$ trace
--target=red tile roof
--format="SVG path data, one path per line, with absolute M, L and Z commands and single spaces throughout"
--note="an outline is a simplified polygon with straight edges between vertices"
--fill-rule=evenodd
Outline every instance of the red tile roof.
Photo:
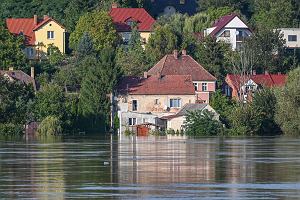
M 9 31 L 11 33 L 16 35 L 20 35 L 21 31 L 22 32 L 25 38 L 25 44 L 28 45 L 35 45 L 35 42 L 36 40 L 34 31 L 36 30 L 48 22 L 53 21 L 54 21 L 59 24 L 59 23 L 49 17 L 44 18 L 46 19 L 40 20 L 39 20 L 37 26 L 34 22 L 34 18 L 10 18 L 6 19 L 6 24 Z
M 217 79 L 206 70 L 197 62 L 190 56 L 188 55 L 183 55 L 179 56 L 176 58 L 173 54 L 169 54 L 169 55 L 164 56 L 155 66 L 148 71 L 149 76 L 150 75 L 191 75 L 193 81 L 216 81 Z
M 134 95 L 195 95 L 195 90 L 190 76 L 176 75 L 168 75 L 166 76 L 151 76 L 147 78 L 135 77 L 123 77 L 118 86 L 118 92 L 121 94 L 126 94 L 126 93 Z
M 141 8 L 112 8 L 110 12 L 110 15 L 113 19 L 113 21 L 116 26 L 117 31 L 122 32 L 126 32 L 131 31 L 131 26 L 126 23 L 128 20 L 134 21 L 138 23 L 138 30 L 141 31 L 151 31 L 152 29 L 153 24 L 155 23 L 155 19 L 151 16 L 149 15 L 145 9 Z
M 208 35 L 214 36 L 230 22 L 236 17 L 237 17 L 241 20 L 239 16 L 237 14 L 233 13 L 230 14 L 225 16 L 224 16 L 215 21 L 215 23 L 211 26 L 213 27 L 217 27 Z
M 226 80 L 228 80 L 233 84 L 230 84 L 234 89 L 239 90 L 240 85 L 241 87 L 242 82 L 246 82 L 250 80 L 250 79 L 254 81 L 257 84 L 263 87 L 269 87 L 267 88 L 275 87 L 279 87 L 284 86 L 287 78 L 287 75 L 281 74 L 264 74 L 250 75 L 244 78 L 246 80 L 242 81 L 241 75 L 228 74 L 226 78 Z

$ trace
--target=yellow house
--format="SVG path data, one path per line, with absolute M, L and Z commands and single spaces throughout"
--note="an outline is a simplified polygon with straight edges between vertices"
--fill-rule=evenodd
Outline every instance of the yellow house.
M 136 24 L 142 40 L 143 45 L 147 43 L 150 36 L 152 32 L 154 23 L 155 23 L 155 19 L 150 15 L 147 12 L 144 8 L 118 8 L 117 4 L 113 4 L 110 13 L 109 13 L 112 18 L 115 25 L 117 31 L 121 36 L 125 45 L 131 38 L 131 29 L 133 24 Z
M 36 59 L 47 58 L 47 51 L 50 45 L 57 46 L 61 53 L 66 53 L 66 31 L 65 27 L 50 17 L 46 15 L 40 20 L 36 14 L 33 18 L 10 18 L 6 19 L 6 24 L 8 29 L 12 34 L 24 36 L 25 42 L 25 47 L 24 51 L 29 59 Z

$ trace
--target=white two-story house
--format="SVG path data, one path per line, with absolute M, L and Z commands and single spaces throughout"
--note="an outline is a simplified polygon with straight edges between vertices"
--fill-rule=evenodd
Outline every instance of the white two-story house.
M 215 21 L 211 28 L 206 29 L 204 32 L 204 36 L 210 36 L 214 37 L 219 41 L 221 40 L 231 44 L 233 50 L 239 50 L 241 47 L 246 38 L 252 35 L 252 31 L 251 30 L 241 18 L 236 14 L 231 14 L 222 17 Z

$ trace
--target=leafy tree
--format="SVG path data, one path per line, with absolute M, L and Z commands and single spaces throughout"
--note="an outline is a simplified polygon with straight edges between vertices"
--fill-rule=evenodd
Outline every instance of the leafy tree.
M 63 130 L 60 119 L 54 116 L 49 116 L 45 118 L 40 124 L 37 132 L 42 135 L 54 135 L 61 134 Z
M 252 107 L 251 104 L 247 104 L 243 105 L 237 104 L 232 110 L 229 116 L 228 116 L 230 123 L 231 126 L 230 135 L 255 135 L 259 132 L 262 122 L 262 113 Z
M 273 135 L 280 132 L 278 125 L 276 124 L 274 119 L 276 107 L 276 98 L 274 93 L 273 90 L 269 89 L 264 89 L 257 92 L 256 92 L 253 98 L 252 107 L 253 105 L 254 110 L 257 110 L 262 115 L 261 117 L 262 121 L 260 129 L 258 133 L 262 135 L 268 134 L 267 135 L 273 134 Z
M 65 112 L 65 98 L 62 88 L 55 84 L 47 84 L 49 85 L 44 85 L 40 91 L 36 93 L 36 100 L 34 108 L 35 116 L 37 120 L 41 121 L 45 119 L 46 117 L 51 116 L 58 118 L 59 120 L 63 120 L 65 116 L 64 114 Z
M 221 90 L 218 90 L 214 93 L 213 93 L 210 99 L 210 104 L 216 111 L 216 112 L 220 114 L 220 118 L 221 122 L 228 126 L 229 126 L 229 123 L 228 116 L 233 108 L 234 108 L 234 102 L 233 102 L 224 95 L 223 95 Z
M 203 110 L 205 111 L 196 111 L 188 113 L 187 117 L 186 118 L 185 128 L 185 132 L 187 135 L 196 136 L 212 136 L 219 135 L 223 134 L 223 128 L 221 123 L 215 119 L 214 118 L 214 114 L 207 110 Z
M 61 63 L 63 60 L 64 59 L 64 55 L 60 52 L 59 48 L 55 46 L 53 44 L 49 45 L 49 46 L 47 50 L 49 62 L 52 65 L 57 65 L 61 64 Z
M 88 32 L 84 32 L 83 36 L 82 37 L 79 42 L 77 50 L 78 59 L 81 59 L 89 55 L 92 55 L 94 52 L 93 42 L 91 37 L 90 37 Z
M 196 60 L 200 63 L 211 73 L 220 81 L 220 85 L 221 85 L 227 73 L 226 67 L 227 63 L 227 59 L 226 54 L 231 51 L 230 47 L 228 44 L 221 41 L 217 42 L 214 38 L 210 37 L 206 37 L 205 39 L 199 42 L 198 43 L 194 52 L 194 56 Z
M 292 19 L 293 11 L 292 2 L 289 0 L 267 0 L 263 1 L 255 0 L 254 3 L 254 7 L 255 11 L 253 16 L 253 20 L 256 26 L 260 28 L 266 28 L 270 29 L 279 28 L 291 27 L 293 21 Z
M 17 125 L 24 125 L 30 118 L 30 107 L 34 94 L 32 86 L 28 86 L 18 81 L 11 81 L 8 79 L 0 76 L 0 102 L 1 100 L 0 109 L 0 124 L 7 124 L 9 123 Z
M 79 98 L 79 112 L 80 118 L 83 122 L 84 126 L 83 128 L 93 131 L 97 131 L 104 130 L 109 123 L 110 102 L 108 96 L 112 91 L 113 87 L 116 85 L 118 78 L 119 70 L 116 66 L 114 60 L 114 54 L 112 49 L 105 49 L 101 51 L 99 61 L 95 61 L 95 62 L 92 68 L 89 68 L 87 76 L 83 80 Z
M 150 37 L 147 45 L 146 46 L 146 53 L 148 56 L 150 60 L 150 62 L 154 63 L 165 55 L 172 52 L 172 51 L 178 47 L 177 44 L 178 40 L 176 35 L 174 33 L 170 27 L 166 26 L 159 26 L 155 28 L 154 32 Z
M 13 35 L 6 29 L 2 26 L 0 26 L 0 63 L 1 69 L 7 69 L 10 67 L 14 67 L 18 69 L 25 69 L 27 64 L 26 62 L 26 58 L 24 52 L 21 50 L 24 48 L 23 41 L 23 37 L 19 36 L 18 37 Z
M 85 32 L 89 33 L 89 34 L 92 39 L 94 46 L 94 48 L 97 52 L 106 47 L 114 47 L 117 45 L 119 37 L 118 36 L 115 29 L 111 18 L 107 12 L 103 11 L 94 11 L 85 14 L 81 16 L 76 26 L 75 30 L 71 33 L 70 40 L 70 45 L 73 49 L 77 49 L 78 47 L 79 42 Z
M 289 73 L 288 76 L 287 82 L 284 88 L 278 90 L 276 94 L 277 100 L 275 119 L 277 123 L 278 123 L 285 134 L 292 135 L 299 135 L 300 131 L 300 89 L 299 85 L 300 75 L 300 66 Z
M 141 43 L 141 38 L 139 33 L 137 29 L 133 27 L 132 31 L 131 36 L 128 46 L 129 47 L 123 46 L 122 46 L 117 49 L 116 62 L 117 66 L 119 66 L 126 75 L 141 75 L 146 69 L 147 71 L 147 58 Z

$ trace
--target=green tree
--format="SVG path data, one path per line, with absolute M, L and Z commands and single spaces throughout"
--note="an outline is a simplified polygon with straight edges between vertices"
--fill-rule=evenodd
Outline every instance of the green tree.
M 299 135 L 300 131 L 300 89 L 299 85 L 300 75 L 300 66 L 289 73 L 288 76 L 287 82 L 284 88 L 278 90 L 276 94 L 277 100 L 275 119 L 276 121 L 280 126 L 282 130 L 285 134 L 292 135 Z
M 88 32 L 84 32 L 83 36 L 82 37 L 79 42 L 77 50 L 78 59 L 81 59 L 85 57 L 93 54 L 94 52 L 93 42 L 91 37 L 90 37 Z
M 110 102 L 108 95 L 112 92 L 113 87 L 116 85 L 118 78 L 119 70 L 116 66 L 114 60 L 115 59 L 113 49 L 103 49 L 100 54 L 99 61 L 95 61 L 93 67 L 89 68 L 87 76 L 83 80 L 80 93 L 79 100 L 79 114 L 84 126 L 82 128 L 86 130 L 95 131 L 104 131 L 109 124 Z
M 146 46 L 146 53 L 152 64 L 156 62 L 165 55 L 172 52 L 172 51 L 178 47 L 177 44 L 178 40 L 177 37 L 170 27 L 166 26 L 159 26 L 155 28 L 154 32 L 150 37 L 147 45 Z
M 278 126 L 275 122 L 274 115 L 275 117 L 276 103 L 276 98 L 274 93 L 272 89 L 264 89 L 257 92 L 256 92 L 253 98 L 252 107 L 253 105 L 254 110 L 257 110 L 262 115 L 261 117 L 262 121 L 260 129 L 258 133 L 262 135 L 274 135 L 279 133 L 280 131 Z
M 262 122 L 262 115 L 260 111 L 255 109 L 250 105 L 252 104 L 244 104 L 246 105 L 237 104 L 232 110 L 229 116 L 228 116 L 230 123 L 231 128 L 230 131 L 230 135 L 246 135 L 250 136 L 251 135 L 255 135 L 259 132 Z
M 130 38 L 128 46 L 122 46 L 117 49 L 116 61 L 116 65 L 119 66 L 126 75 L 141 75 L 147 68 L 148 62 L 147 64 L 147 59 L 146 55 L 142 46 L 141 39 L 140 35 L 137 29 L 138 28 L 133 27 L 131 34 L 131 38 Z
M 111 18 L 107 12 L 103 11 L 94 11 L 85 14 L 79 19 L 75 29 L 71 34 L 70 39 L 70 44 L 71 48 L 76 49 L 78 48 L 78 45 L 80 40 L 85 32 L 89 34 L 92 39 L 94 46 L 94 48 L 97 52 L 106 47 L 114 47 L 118 44 L 119 38 L 114 27 L 114 25 Z
M 206 37 L 201 41 L 197 43 L 196 48 L 193 55 L 198 62 L 202 64 L 205 68 L 217 78 L 220 84 L 221 85 L 227 73 L 226 66 L 228 64 L 226 54 L 231 51 L 230 46 L 226 43 L 221 41 L 217 42 L 214 38 L 210 37 Z
M 41 135 L 56 135 L 61 134 L 63 130 L 60 119 L 54 116 L 49 116 L 44 119 L 43 120 L 40 124 L 37 132 Z
M 186 118 L 185 128 L 185 132 L 187 135 L 196 136 L 214 136 L 223 134 L 223 128 L 221 123 L 215 119 L 214 118 L 214 114 L 207 110 L 203 110 L 205 111 L 196 111 L 188 113 L 188 114 Z
M 51 116 L 58 118 L 59 120 L 63 120 L 65 116 L 65 97 L 63 91 L 60 86 L 59 86 L 55 84 L 46 84 L 48 85 L 43 85 L 41 90 L 36 94 L 36 99 L 34 108 L 35 116 L 37 120 L 41 121 L 45 119 L 46 117 Z
M 30 106 L 34 96 L 34 94 L 32 86 L 28 86 L 18 81 L 11 81 L 8 79 L 0 76 L 0 102 L 1 100 L 0 109 L 0 124 L 7 124 L 9 123 L 17 125 L 23 125 L 30 120 Z
M 27 63 L 25 55 L 23 51 L 24 45 L 23 46 L 24 38 L 21 36 L 15 36 L 11 34 L 8 30 L 3 27 L 5 26 L 0 26 L 0 69 L 8 69 L 9 67 L 13 67 L 19 69 L 26 69 Z
M 55 46 L 53 44 L 49 45 L 49 46 L 47 50 L 49 62 L 52 65 L 57 65 L 61 64 L 61 63 L 63 60 L 64 59 L 64 55 L 60 52 L 59 48 Z
M 254 7 L 255 11 L 252 20 L 258 28 L 269 28 L 267 29 L 282 28 L 290 27 L 292 26 L 293 18 L 292 20 L 293 12 L 293 7 L 291 0 L 267 0 L 263 1 L 255 0 Z

